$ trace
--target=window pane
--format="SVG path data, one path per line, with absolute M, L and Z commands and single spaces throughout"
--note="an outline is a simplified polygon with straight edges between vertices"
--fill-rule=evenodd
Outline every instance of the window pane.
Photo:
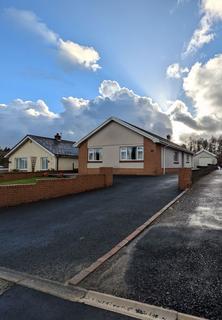
M 47 157 L 42 157 L 41 160 L 41 169 L 43 170 L 47 170 L 48 168 L 48 161 Z
M 98 148 L 95 152 L 95 160 L 99 161 L 100 159 L 100 151 Z
M 131 158 L 132 160 L 136 160 L 137 158 L 137 153 L 136 155 L 137 151 L 137 147 L 132 147 L 132 151 Z
M 178 162 L 178 152 L 176 150 L 174 153 L 174 162 Z
M 138 149 L 138 160 L 143 160 L 143 147 L 138 147 L 137 151 Z
M 125 148 L 121 148 L 120 151 L 120 159 L 123 160 L 127 160 L 127 148 L 123 147 Z
M 88 159 L 91 161 L 95 160 L 94 159 L 94 150 L 93 149 L 89 149 L 88 152 Z
M 132 159 L 132 147 L 127 147 L 127 159 L 130 160 Z

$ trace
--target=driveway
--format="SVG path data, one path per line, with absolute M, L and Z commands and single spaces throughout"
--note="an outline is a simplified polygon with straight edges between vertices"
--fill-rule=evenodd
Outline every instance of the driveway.
M 48 200 L 4 209 L 0 209 L 0 265 L 9 268 L 24 272 L 31 273 L 46 278 L 60 281 L 64 281 L 72 277 L 104 254 L 171 200 L 178 195 L 177 176 L 172 175 L 157 177 L 138 177 L 130 176 L 115 177 L 113 186 L 109 188 L 56 199 Z
M 200 180 L 193 187 L 184 197 L 170 208 L 148 229 L 140 236 L 103 265 L 100 269 L 87 278 L 80 285 L 96 290 L 164 307 L 213 320 L 222 319 L 222 301 L 221 297 L 222 289 L 222 199 L 221 195 L 222 187 L 222 171 L 215 171 Z

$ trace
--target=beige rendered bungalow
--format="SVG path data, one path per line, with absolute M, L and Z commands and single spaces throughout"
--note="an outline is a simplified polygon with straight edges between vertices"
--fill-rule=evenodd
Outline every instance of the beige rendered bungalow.
M 66 140 L 62 140 L 60 135 L 57 133 L 54 138 L 51 138 L 33 135 L 26 135 L 19 143 L 14 146 L 6 156 L 9 160 L 9 171 L 20 171 L 31 172 L 52 170 L 59 171 L 72 171 L 78 168 L 78 149 L 73 146 L 74 142 Z
M 74 144 L 79 148 L 79 174 L 98 173 L 100 167 L 112 167 L 114 174 L 151 175 L 160 175 L 165 173 L 176 172 L 182 167 L 192 167 L 193 153 L 166 139 L 117 118 L 111 117 L 87 135 Z

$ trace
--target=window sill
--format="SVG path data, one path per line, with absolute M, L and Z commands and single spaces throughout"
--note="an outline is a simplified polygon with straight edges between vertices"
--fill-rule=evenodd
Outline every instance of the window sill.
M 88 160 L 88 163 L 101 163 L 104 162 L 99 160 L 95 161 L 97 160 L 92 161 Z
M 144 162 L 144 160 L 120 160 L 119 162 L 123 163 L 127 163 L 131 162 L 130 163 L 134 162 L 138 163 L 137 162 L 141 163 L 139 162 Z

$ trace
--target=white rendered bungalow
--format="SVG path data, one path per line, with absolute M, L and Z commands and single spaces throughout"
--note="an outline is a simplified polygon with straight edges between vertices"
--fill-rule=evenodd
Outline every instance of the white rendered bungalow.
M 208 151 L 209 150 L 202 149 L 195 154 L 193 160 L 194 158 L 194 168 L 201 167 L 205 167 L 209 165 L 216 165 L 217 163 L 217 156 L 214 154 Z

